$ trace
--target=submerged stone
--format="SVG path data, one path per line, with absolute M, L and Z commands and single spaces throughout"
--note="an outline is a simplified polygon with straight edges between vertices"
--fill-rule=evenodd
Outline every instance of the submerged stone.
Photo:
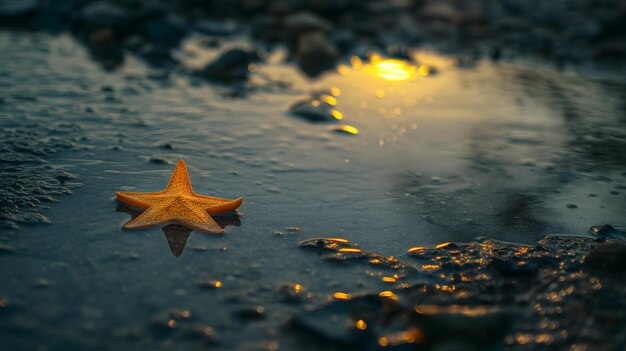
M 258 55 L 256 52 L 239 48 L 226 51 L 215 60 L 204 68 L 200 73 L 204 77 L 210 80 L 225 82 L 230 82 L 243 81 L 247 80 L 249 72 L 248 65 L 253 62 L 259 59 Z
M 303 118 L 310 122 L 332 122 L 344 119 L 343 118 L 343 114 L 335 108 L 336 100 L 331 94 L 321 93 L 317 93 L 306 99 L 299 100 L 291 106 L 289 112 L 293 115 Z

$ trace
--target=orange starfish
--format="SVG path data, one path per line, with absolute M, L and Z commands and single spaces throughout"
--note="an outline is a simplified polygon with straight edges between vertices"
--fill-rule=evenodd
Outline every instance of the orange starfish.
M 220 233 L 224 231 L 210 216 L 234 211 L 244 202 L 242 197 L 232 200 L 201 195 L 193 192 L 184 160 L 180 160 L 165 190 L 160 192 L 116 192 L 117 200 L 125 203 L 130 206 L 144 210 L 141 214 L 124 225 L 125 229 L 138 229 L 169 224 L 181 224 L 189 228 L 210 233 Z

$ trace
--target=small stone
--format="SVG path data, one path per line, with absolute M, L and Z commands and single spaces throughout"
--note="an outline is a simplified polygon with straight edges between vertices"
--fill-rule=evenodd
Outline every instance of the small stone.
M 321 30 L 319 31 L 312 31 L 306 32 L 298 37 L 294 53 L 300 64 L 301 69 L 308 75 L 314 77 L 318 75 L 325 70 L 332 69 L 335 65 L 336 60 L 339 54 L 338 50 L 334 43 L 330 38 L 328 34 Z
M 236 48 L 225 52 L 214 61 L 206 66 L 200 73 L 204 77 L 210 80 L 225 82 L 230 82 L 243 81 L 247 80 L 249 72 L 248 65 L 253 62 L 259 59 L 257 52 Z

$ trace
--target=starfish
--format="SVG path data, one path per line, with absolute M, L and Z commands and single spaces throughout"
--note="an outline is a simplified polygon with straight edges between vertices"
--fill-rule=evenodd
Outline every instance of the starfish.
M 180 159 L 165 190 L 158 192 L 116 192 L 117 200 L 144 211 L 138 216 L 125 224 L 124 229 L 139 229 L 170 224 L 180 224 L 189 228 L 201 231 L 218 234 L 224 231 L 210 216 L 234 211 L 243 203 L 243 197 L 233 200 L 201 195 L 193 192 L 184 160 Z

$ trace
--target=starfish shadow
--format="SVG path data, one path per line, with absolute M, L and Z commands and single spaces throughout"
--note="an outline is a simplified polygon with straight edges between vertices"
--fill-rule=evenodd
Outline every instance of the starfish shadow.
M 171 251 L 175 257 L 179 257 L 183 252 L 186 246 L 187 241 L 193 229 L 188 228 L 182 225 L 176 224 L 169 224 L 161 228 L 164 233 Z M 239 226 L 242 224 L 236 211 L 218 216 L 212 217 L 216 221 L 220 227 L 225 228 L 230 225 Z M 142 211 L 117 201 L 116 212 L 123 212 L 129 214 L 132 220 L 143 212 Z

